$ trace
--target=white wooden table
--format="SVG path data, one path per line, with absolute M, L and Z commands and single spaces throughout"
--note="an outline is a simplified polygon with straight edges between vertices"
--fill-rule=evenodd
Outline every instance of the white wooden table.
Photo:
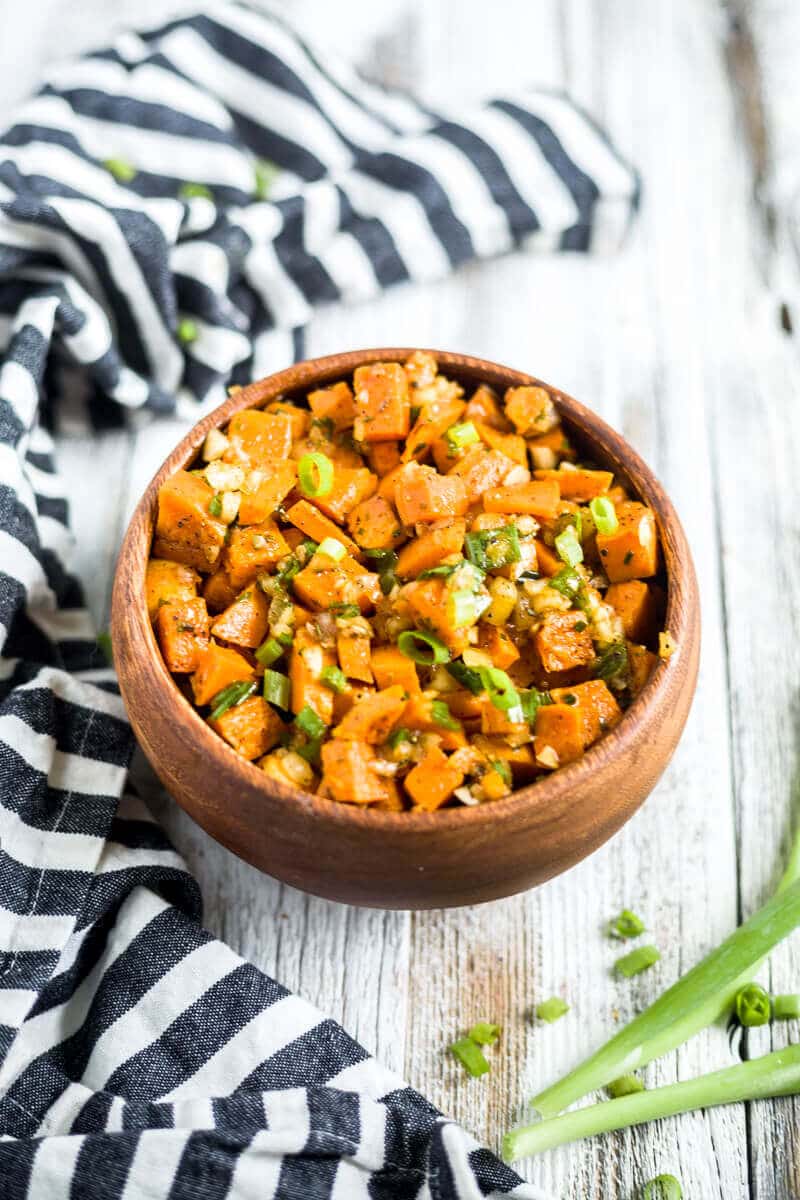
M 797 340 L 785 327 L 800 323 L 793 202 L 800 196 L 800 125 L 797 121 L 800 7 L 791 0 L 527 0 L 384 0 L 284 0 L 283 9 L 385 81 L 418 87 L 433 101 L 475 97 L 531 81 L 567 88 L 601 119 L 644 175 L 644 208 L 628 249 L 613 260 L 520 257 L 468 268 L 435 288 L 397 290 L 366 309 L 321 313 L 309 333 L 309 354 L 381 344 L 433 345 L 483 355 L 537 373 L 592 405 L 640 449 L 670 491 L 688 531 L 701 583 L 704 627 L 701 677 L 692 716 L 671 768 L 641 812 L 596 856 L 538 891 L 471 910 L 407 914 L 357 910 L 309 898 L 256 873 L 211 841 L 149 783 L 154 804 L 202 883 L 208 926 L 254 962 L 322 1007 L 379 1056 L 490 1145 L 523 1114 L 523 1099 L 564 1071 L 695 961 L 768 895 L 785 854 L 800 763 L 798 684 L 800 677 L 800 412 Z M 644 1180 L 663 1170 L 679 1175 L 689 1200 L 782 1200 L 800 1196 L 800 1104 L 789 1100 L 703 1112 L 551 1153 L 525 1165 L 526 1174 L 558 1197 L 633 1197 Z M 99 622 L 105 626 L 115 553 L 138 492 L 184 429 L 168 421 L 137 435 L 109 435 L 87 481 L 85 442 L 66 439 L 60 453 L 73 494 L 77 563 Z M 0 122 L 52 57 L 102 41 L 120 22 L 158 22 L 180 6 L 160 0 L 38 0 L 33 6 L 0 0 Z M 602 923 L 626 904 L 644 915 L 664 958 L 658 968 L 622 985 L 608 972 L 617 950 L 602 934 Z M 470 1081 L 444 1051 L 445 1044 L 478 1017 L 500 1022 L 506 1030 L 490 1076 Z M 723 1030 L 717 1028 L 645 1071 L 647 1084 L 663 1083 L 732 1062 Z M 800 990 L 800 947 L 778 950 L 763 981 L 776 990 Z M 556 992 L 570 1001 L 570 1014 L 553 1027 L 531 1025 L 531 1004 Z M 753 1031 L 752 1054 L 799 1034 L 795 1027 Z

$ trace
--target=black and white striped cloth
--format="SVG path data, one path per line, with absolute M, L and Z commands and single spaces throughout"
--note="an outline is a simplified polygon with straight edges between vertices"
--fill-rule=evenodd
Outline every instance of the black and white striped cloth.
M 637 179 L 594 126 L 559 94 L 532 92 L 487 103 L 464 116 L 430 112 L 407 97 L 369 85 L 335 58 L 317 53 L 278 19 L 228 2 L 150 33 L 124 33 L 112 47 L 57 68 L 0 140 L 0 1195 L 6 1200 L 275 1197 L 315 1200 L 458 1200 L 505 1194 L 534 1198 L 539 1194 L 375 1061 L 339 1027 L 204 932 L 197 887 L 144 806 L 124 790 L 133 741 L 111 672 L 98 652 L 79 584 L 69 573 L 67 507 L 54 467 L 50 425 L 78 373 L 96 426 L 127 408 L 166 411 L 214 404 L 229 385 L 273 371 L 299 352 L 302 327 L 317 303 L 365 300 L 394 282 L 431 280 L 465 261 L 517 248 L 586 250 L 617 245 L 637 200 Z

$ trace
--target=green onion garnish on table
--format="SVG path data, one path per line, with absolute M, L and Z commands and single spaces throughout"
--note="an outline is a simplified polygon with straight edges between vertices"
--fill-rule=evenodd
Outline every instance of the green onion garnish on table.
M 624 977 L 629 978 L 646 970 L 659 961 L 661 957 L 659 950 L 654 945 L 645 945 L 637 948 L 616 960 L 614 967 L 616 973 Z
M 569 1006 L 561 997 L 553 997 L 538 1004 L 535 1009 L 535 1014 L 537 1018 L 551 1024 L 563 1016 L 569 1011 Z
M 645 930 L 645 925 L 641 918 L 628 909 L 623 909 L 618 916 L 609 922 L 607 930 L 609 936 L 616 939 L 623 940 L 639 937 Z
M 488 1072 L 490 1067 L 479 1044 L 469 1036 L 456 1040 L 449 1048 L 471 1077 L 478 1077 Z
M 645 1090 L 644 1085 L 636 1075 L 632 1074 L 626 1074 L 611 1082 L 607 1085 L 606 1090 L 609 1094 L 611 1098 L 619 1098 L 623 1096 L 632 1095 Z
M 209 720 L 216 720 L 229 710 L 240 703 L 251 695 L 257 690 L 258 684 L 256 680 L 244 680 L 234 682 L 224 688 L 213 697 L 210 703 L 210 709 Z
M 745 1027 L 756 1027 L 768 1024 L 771 1017 L 772 1007 L 769 995 L 764 988 L 755 983 L 749 983 L 737 991 L 734 1003 L 734 1013 L 739 1024 Z
M 178 340 L 184 345 L 188 345 L 196 341 L 199 336 L 199 328 L 195 321 L 189 318 L 183 318 L 178 322 L 177 331 Z
M 213 192 L 207 185 L 195 182 L 184 182 L 180 187 L 178 193 L 179 197 L 183 199 L 202 198 L 213 200 Z
M 467 1036 L 470 1039 L 480 1045 L 494 1045 L 498 1040 L 501 1033 L 501 1027 L 493 1023 L 484 1021 L 475 1023 L 468 1031 Z
M 682 1200 L 683 1194 L 681 1184 L 675 1176 L 670 1174 L 661 1174 L 648 1182 L 644 1187 L 642 1193 L 642 1200 Z
M 300 489 L 307 498 L 320 498 L 329 494 L 332 489 L 334 481 L 334 464 L 326 455 L 318 452 L 305 453 L 299 461 L 297 469 Z
M 774 1019 L 794 1019 L 800 1017 L 800 994 L 778 994 L 773 997 L 772 1007 Z
M 450 658 L 450 653 L 445 644 L 433 635 L 419 630 L 407 630 L 400 634 L 397 642 L 398 648 L 404 655 L 420 665 L 428 666 L 447 663 Z

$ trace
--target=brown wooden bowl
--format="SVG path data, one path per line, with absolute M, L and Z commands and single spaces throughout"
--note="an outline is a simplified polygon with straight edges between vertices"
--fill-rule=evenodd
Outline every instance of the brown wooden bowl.
M 650 470 L 619 434 L 574 399 L 550 388 L 566 428 L 593 460 L 615 472 L 656 514 L 665 561 L 668 594 L 666 624 L 679 647 L 669 661 L 661 661 L 619 725 L 576 762 L 502 800 L 484 806 L 452 808 L 433 813 L 377 811 L 318 798 L 272 781 L 258 768 L 237 756 L 207 725 L 181 693 L 166 668 L 152 631 L 145 604 L 144 577 L 156 516 L 158 488 L 174 471 L 191 463 L 211 428 L 224 425 L 235 412 L 349 377 L 357 366 L 379 360 L 405 360 L 409 349 L 377 349 L 345 353 L 301 363 L 239 391 L 198 423 L 172 452 L 149 485 L 132 518 L 119 556 L 112 602 L 112 637 L 121 690 L 138 741 L 169 793 L 211 835 L 243 859 L 288 884 L 323 897 L 366 906 L 415 909 L 472 904 L 513 894 L 541 883 L 586 857 L 619 829 L 649 794 L 673 753 L 689 712 L 698 670 L 700 623 L 696 576 L 686 538 L 671 503 Z M 443 372 L 472 387 L 483 381 L 499 390 L 542 381 L 497 364 L 452 353 L 433 351 Z

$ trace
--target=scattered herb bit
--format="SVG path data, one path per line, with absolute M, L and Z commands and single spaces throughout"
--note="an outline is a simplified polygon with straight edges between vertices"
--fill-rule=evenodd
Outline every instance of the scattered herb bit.
M 734 1012 L 739 1024 L 745 1027 L 755 1027 L 767 1024 L 771 1016 L 771 1004 L 769 996 L 763 987 L 755 983 L 748 983 L 737 992 L 734 1003 Z
M 602 648 L 595 664 L 595 676 L 607 682 L 614 679 L 618 679 L 626 681 L 629 675 L 629 665 L 626 645 L 623 640 L 613 642 Z
M 486 1021 L 476 1023 L 468 1030 L 467 1037 L 479 1045 L 494 1045 L 498 1040 L 502 1031 L 500 1026 Z
M 578 700 L 577 696 L 573 693 L 567 693 L 563 698 L 564 703 L 569 706 L 574 706 L 578 704 Z
M 471 1077 L 479 1077 L 487 1073 L 490 1067 L 479 1045 L 471 1037 L 464 1037 L 451 1044 L 449 1048 Z
M 421 571 L 417 577 L 419 579 L 436 578 L 437 577 L 448 578 L 463 567 L 465 559 L 455 563 L 444 563 L 434 567 Z
M 333 666 L 326 666 L 321 673 L 320 678 L 321 682 L 330 689 L 337 693 L 341 693 L 345 691 L 347 686 L 347 678 L 344 673 L 339 667 Z
M 629 550 L 626 553 L 623 560 L 624 564 L 627 565 L 632 561 L 633 557 L 633 552 Z
M 792 1019 L 800 1017 L 800 994 L 778 994 L 773 997 L 772 1009 L 774 1019 Z
M 284 710 L 288 710 L 290 694 L 290 682 L 287 676 L 267 668 L 264 674 L 263 681 L 263 696 L 269 702 Z
M 641 918 L 628 909 L 623 909 L 618 916 L 609 922 L 607 932 L 610 937 L 622 940 L 637 937 L 645 931 L 645 925 Z
M 645 1090 L 644 1085 L 638 1077 L 633 1074 L 628 1074 L 611 1081 L 606 1088 L 609 1095 L 614 1099 L 629 1095 L 632 1095 Z
M 569 1011 L 569 1005 L 560 997 L 553 997 L 538 1004 L 535 1008 L 535 1014 L 537 1018 L 548 1023 L 552 1023 L 559 1019 Z
M 636 948 L 626 955 L 616 960 L 614 966 L 617 973 L 628 978 L 640 973 L 654 965 L 661 957 L 659 950 L 654 945 L 647 945 Z
M 105 657 L 109 665 L 113 665 L 113 652 L 111 638 L 110 634 L 106 630 L 98 633 L 96 640 L 97 645 Z
M 136 177 L 137 173 L 136 169 L 127 161 L 118 157 L 107 158 L 103 163 L 104 168 L 120 183 L 129 183 Z
M 309 705 L 305 705 L 295 717 L 295 726 L 310 738 L 314 739 L 321 738 L 324 734 L 327 728 L 325 723 Z
M 404 655 L 420 665 L 429 666 L 448 662 L 450 653 L 445 644 L 433 635 L 417 630 L 409 630 L 401 633 L 397 642 L 398 648 Z
M 188 345 L 196 341 L 199 336 L 199 330 L 196 322 L 188 318 L 183 318 L 178 322 L 177 333 L 178 339 L 183 345 Z
M 674 1175 L 668 1174 L 662 1174 L 645 1184 L 642 1194 L 642 1200 L 682 1200 L 683 1193 L 680 1183 Z
M 179 197 L 183 199 L 202 198 L 213 200 L 213 194 L 210 188 L 204 184 L 192 182 L 184 182 L 180 187 L 178 193 Z
M 231 708 L 239 704 L 255 692 L 258 685 L 256 680 L 245 680 L 232 683 L 216 694 L 210 702 L 211 708 L 209 720 L 216 720 Z
M 208 506 L 208 510 L 211 515 L 216 518 L 220 517 L 222 510 L 222 498 L 221 493 L 216 493 L 209 502 Z

